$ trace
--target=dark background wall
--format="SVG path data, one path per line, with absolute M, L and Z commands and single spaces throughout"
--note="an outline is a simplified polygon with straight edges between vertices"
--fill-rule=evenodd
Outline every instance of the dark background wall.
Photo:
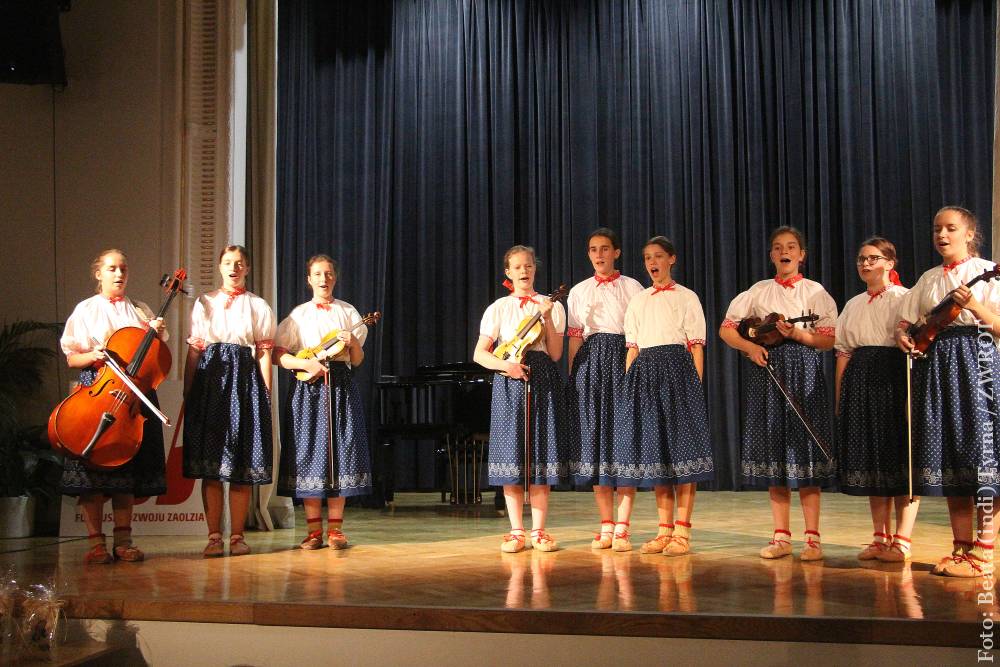
M 769 230 L 786 223 L 804 230 L 809 243 L 805 275 L 824 284 L 840 304 L 863 289 L 852 262 L 859 242 L 875 232 L 894 240 L 901 256 L 899 271 L 907 285 L 938 260 L 929 240 L 932 214 L 943 204 L 960 204 L 978 212 L 989 255 L 995 6 L 991 0 L 945 1 L 586 0 L 570 1 L 385 0 L 362 3 L 282 2 L 279 19 L 278 256 L 279 316 L 310 296 L 304 281 L 304 259 L 326 251 L 342 262 L 337 294 L 364 311 L 383 309 L 386 318 L 370 339 L 361 376 L 373 412 L 372 377 L 411 372 L 418 365 L 470 359 L 483 309 L 503 292 L 501 254 L 513 243 L 534 245 L 542 262 L 537 284 L 540 291 L 590 275 L 585 248 L 587 233 L 600 225 L 619 230 L 624 244 L 622 271 L 648 283 L 640 262 L 640 244 L 656 232 L 672 238 L 680 251 L 676 279 L 700 294 L 712 334 L 733 296 L 771 273 L 766 247 Z M 734 488 L 738 474 L 740 361 L 711 334 L 705 375 L 714 431 L 719 488 Z M 402 486 L 427 486 L 429 478 L 413 476 L 415 463 L 404 455 L 397 466 Z

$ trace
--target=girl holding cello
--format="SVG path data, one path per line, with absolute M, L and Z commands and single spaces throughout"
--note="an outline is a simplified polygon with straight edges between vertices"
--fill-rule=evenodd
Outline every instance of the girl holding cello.
M 994 531 L 993 524 L 993 500 L 999 487 L 993 442 L 1000 438 L 1000 422 L 992 384 L 1000 374 L 1000 359 L 995 342 L 1000 330 L 1000 288 L 990 279 L 968 284 L 986 272 L 995 271 L 995 265 L 977 256 L 977 221 L 974 213 L 957 206 L 947 206 L 938 211 L 933 220 L 933 241 L 943 263 L 925 272 L 902 301 L 895 336 L 900 349 L 910 354 L 922 336 L 908 332 L 911 323 L 919 322 L 946 298 L 954 321 L 928 317 L 928 325 L 940 330 L 926 352 L 926 358 L 912 361 L 912 424 L 914 444 L 915 495 L 946 496 L 953 535 L 954 552 L 936 565 L 934 573 L 957 577 L 979 577 L 992 571 Z
M 774 526 L 773 538 L 760 552 L 761 558 L 780 558 L 791 554 L 790 510 L 791 490 L 798 489 L 805 522 L 805 542 L 800 560 L 820 560 L 823 556 L 819 530 L 820 489 L 833 483 L 836 475 L 835 462 L 826 459 L 799 418 L 788 408 L 783 394 L 768 374 L 768 368 L 800 403 L 816 434 L 828 442 L 830 434 L 827 397 L 820 353 L 833 348 L 837 313 L 836 304 L 820 283 L 804 278 L 799 270 L 806 257 L 805 239 L 796 228 L 778 227 L 770 236 L 770 259 L 776 270 L 775 278 L 757 282 L 748 290 L 736 296 L 729 307 L 718 334 L 726 344 L 744 354 L 752 362 L 744 376 L 742 474 L 745 486 L 768 489 Z M 783 343 L 769 349 L 741 335 L 738 330 L 741 321 L 753 317 L 762 319 L 773 313 L 792 318 L 809 312 L 817 315 L 813 330 L 780 321 L 775 325 Z
M 371 493 L 371 469 L 365 420 L 360 393 L 352 374 L 364 359 L 363 345 L 368 332 L 357 310 L 350 304 L 334 298 L 332 294 L 337 281 L 337 264 L 330 256 L 319 254 L 307 260 L 307 281 L 313 292 L 312 300 L 298 306 L 280 323 L 275 341 L 275 361 L 284 369 L 307 372 L 309 380 L 295 379 L 289 389 L 282 422 L 282 443 L 278 495 L 303 498 L 308 532 L 299 547 L 307 551 L 323 547 L 321 503 L 325 497 L 328 513 L 326 544 L 332 549 L 346 549 L 348 542 L 342 530 L 346 497 Z M 324 336 L 335 330 L 345 349 L 326 367 L 326 349 L 313 358 L 304 359 L 294 356 L 299 350 L 318 347 Z M 334 424 L 327 423 L 334 416 Z
M 905 360 L 896 347 L 893 335 L 898 321 L 898 308 L 908 290 L 900 284 L 894 268 L 897 258 L 894 245 L 882 237 L 872 237 L 861 244 L 856 260 L 857 270 L 868 289 L 847 302 L 837 321 L 836 354 L 836 394 L 838 473 L 841 493 L 868 496 L 874 528 L 874 540 L 857 555 L 860 560 L 903 561 L 910 558 L 910 539 L 918 511 L 918 501 L 907 496 L 907 444 Z M 895 502 L 896 532 L 892 532 L 892 510 Z
M 131 524 L 134 499 L 166 493 L 164 445 L 161 422 L 147 413 L 140 447 L 134 458 L 122 466 L 109 470 L 96 470 L 85 467 L 81 460 L 70 457 L 65 459 L 61 488 L 62 494 L 78 496 L 91 547 L 84 559 L 87 564 L 107 564 L 117 560 L 135 562 L 144 560 L 144 553 L 131 543 Z M 106 358 L 104 343 L 115 331 L 124 327 L 152 328 L 164 342 L 168 334 L 162 319 L 155 319 L 147 304 L 127 298 L 128 264 L 126 255 L 116 248 L 101 252 L 92 262 L 91 271 L 97 282 L 97 294 L 79 303 L 67 320 L 60 343 L 70 368 L 80 369 L 80 384 L 91 386 Z M 111 498 L 114 518 L 113 549 L 109 553 L 102 530 L 103 505 L 107 497 Z M 157 404 L 155 392 L 149 398 Z
M 670 276 L 677 257 L 673 243 L 662 236 L 655 236 L 646 243 L 642 251 L 645 267 L 654 284 L 630 300 L 625 316 L 624 326 L 627 351 L 622 397 L 617 406 L 613 469 L 616 481 L 620 486 L 654 488 L 659 524 L 658 536 L 642 545 L 641 553 L 662 553 L 673 557 L 690 552 L 690 534 L 696 482 L 714 479 L 714 466 L 705 398 L 702 383 L 706 326 L 700 300 L 693 291 L 676 283 Z M 616 525 L 616 542 L 619 538 L 619 529 Z
M 245 289 L 245 280 L 249 270 L 248 252 L 241 245 L 229 245 L 220 253 L 219 268 L 223 287 L 198 298 L 191 315 L 191 329 L 185 373 L 185 407 L 183 467 L 185 477 L 202 479 L 202 494 L 209 534 L 204 557 L 222 556 L 224 552 L 221 530 L 224 480 L 230 482 L 229 501 L 231 530 L 229 553 L 234 556 L 251 553 L 243 534 L 252 485 L 270 483 L 272 475 L 272 437 L 270 393 L 272 364 L 271 357 L 275 328 L 273 312 L 265 301 Z
M 631 299 L 643 289 L 641 283 L 615 270 L 615 261 L 622 254 L 617 236 L 611 229 L 601 228 L 592 232 L 588 240 L 588 256 L 594 268 L 594 276 L 575 285 L 569 293 L 567 330 L 570 377 L 570 418 L 573 434 L 573 450 L 570 456 L 569 466 L 575 486 L 592 485 L 601 520 L 600 530 L 590 548 L 626 551 L 632 548 L 628 539 L 629 520 L 635 495 L 635 487 L 619 487 L 618 524 L 613 515 L 614 475 L 612 467 L 615 433 L 613 419 L 625 370 L 626 348 L 624 330 L 625 312 Z
M 562 356 L 565 312 L 562 306 L 535 292 L 536 258 L 532 247 L 515 245 L 504 254 L 505 284 L 512 293 L 495 301 L 485 311 L 473 357 L 475 362 L 498 373 L 493 378 L 488 465 L 488 483 L 503 487 L 511 529 L 501 542 L 501 551 L 511 553 L 522 551 L 527 546 L 522 516 L 524 481 L 528 478 L 532 521 L 530 546 L 538 551 L 555 551 L 558 543 L 545 531 L 550 487 L 567 476 L 566 458 L 562 451 L 565 428 L 565 409 L 563 384 L 556 363 Z M 542 333 L 526 350 L 522 363 L 500 359 L 492 354 L 493 347 L 516 339 L 520 322 L 536 313 L 541 315 Z M 526 471 L 523 450 L 525 384 L 531 380 L 531 460 Z

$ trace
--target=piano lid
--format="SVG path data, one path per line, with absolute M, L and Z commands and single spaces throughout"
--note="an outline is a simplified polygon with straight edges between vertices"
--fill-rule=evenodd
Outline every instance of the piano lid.
M 376 384 L 419 384 L 445 382 L 486 382 L 490 380 L 494 372 L 473 362 L 455 362 L 445 364 L 424 366 L 418 367 L 416 375 L 405 376 L 382 375 Z

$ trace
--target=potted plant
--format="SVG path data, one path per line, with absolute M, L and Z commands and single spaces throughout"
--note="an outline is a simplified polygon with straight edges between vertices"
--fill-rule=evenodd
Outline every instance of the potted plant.
M 57 458 L 44 444 L 41 427 L 24 425 L 22 415 L 31 400 L 36 399 L 43 382 L 46 367 L 55 354 L 53 348 L 34 345 L 35 334 L 39 332 L 59 332 L 59 325 L 28 320 L 4 323 L 0 330 L 0 537 L 24 537 L 30 535 L 34 516 L 34 496 L 52 492 L 52 466 Z

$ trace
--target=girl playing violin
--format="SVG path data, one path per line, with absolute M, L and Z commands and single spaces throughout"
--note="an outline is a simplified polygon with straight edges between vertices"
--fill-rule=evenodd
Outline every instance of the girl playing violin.
M 857 270 L 868 289 L 847 302 L 837 321 L 836 354 L 836 383 L 838 474 L 842 494 L 868 496 L 874 528 L 874 540 L 857 556 L 861 560 L 904 561 L 910 557 L 910 539 L 917 514 L 918 502 L 909 503 L 908 492 L 905 360 L 896 347 L 893 335 L 898 319 L 897 310 L 908 289 L 902 286 L 894 269 L 897 258 L 894 245 L 884 238 L 874 237 L 862 243 L 857 256 Z M 891 531 L 893 503 L 895 503 L 896 532 Z
M 337 281 L 337 263 L 321 253 L 307 260 L 307 281 L 313 292 L 312 300 L 298 306 L 280 323 L 275 341 L 275 361 L 284 369 L 307 372 L 310 381 L 293 380 L 284 409 L 278 495 L 303 498 L 308 532 L 299 548 L 313 550 L 323 547 L 321 501 L 325 497 L 328 513 L 326 544 L 332 549 L 346 549 L 348 541 L 342 530 L 345 503 L 347 496 L 364 495 L 371 492 L 371 468 L 365 418 L 360 394 L 352 373 L 363 361 L 367 327 L 361 324 L 361 317 L 354 306 L 331 296 Z M 338 329 L 337 339 L 344 343 L 344 350 L 327 364 L 327 350 L 320 351 L 315 358 L 299 359 L 294 354 L 303 349 L 319 346 L 324 336 Z M 333 417 L 332 430 L 327 417 L 331 413 Z M 330 461 L 331 446 L 335 459 Z
M 85 467 L 80 460 L 66 457 L 60 491 L 64 494 L 78 496 L 91 547 L 85 557 L 85 563 L 106 564 L 116 560 L 130 562 L 143 561 L 144 553 L 132 544 L 131 535 L 132 510 L 135 496 L 146 497 L 166 493 L 164 445 L 161 423 L 143 406 L 143 412 L 147 418 L 143 427 L 142 443 L 135 457 L 123 466 L 110 470 L 95 470 Z M 126 255 L 116 248 L 102 251 L 92 262 L 91 271 L 97 282 L 97 294 L 79 303 L 66 321 L 65 330 L 60 342 L 70 368 L 80 368 L 80 384 L 91 386 L 106 358 L 103 343 L 117 330 L 126 327 L 153 328 L 162 341 L 168 338 L 163 320 L 155 319 L 147 304 L 127 298 L 128 264 Z M 107 497 L 111 497 L 114 519 L 113 550 L 108 552 L 102 532 L 103 506 Z M 154 392 L 149 397 L 154 404 L 158 402 Z
M 535 292 L 536 263 L 534 249 L 516 244 L 505 253 L 504 266 L 511 294 L 492 303 L 484 313 L 473 360 L 486 368 L 498 371 L 493 380 L 488 465 L 488 483 L 503 487 L 511 529 L 500 544 L 503 552 L 520 552 L 527 544 L 522 518 L 523 486 L 525 464 L 523 451 L 525 382 L 531 379 L 531 457 L 529 474 L 532 523 L 530 546 L 540 551 L 555 551 L 558 547 L 556 541 L 545 531 L 550 485 L 558 483 L 567 476 L 566 458 L 561 449 L 565 431 L 565 407 L 562 381 L 556 363 L 562 355 L 565 312 L 562 306 Z M 502 360 L 490 353 L 492 348 L 516 337 L 520 321 L 536 313 L 541 313 L 543 330 L 538 339 L 528 347 L 522 363 Z
M 208 543 L 202 554 L 206 557 L 222 556 L 224 552 L 221 530 L 223 503 L 223 482 L 229 481 L 230 534 L 229 555 L 243 555 L 251 552 L 243 536 L 252 484 L 270 484 L 272 475 L 271 376 L 271 352 L 275 330 L 273 311 L 265 301 L 244 288 L 249 268 L 248 253 L 243 246 L 231 245 L 222 250 L 219 259 L 222 288 L 198 297 L 191 315 L 191 331 L 185 373 L 185 408 L 183 466 L 185 477 L 202 479 L 202 495 L 209 532 Z
M 719 331 L 722 340 L 748 357 L 752 364 L 744 375 L 742 474 L 746 487 L 768 488 L 774 525 L 773 539 L 759 552 L 762 558 L 780 558 L 791 554 L 790 509 L 791 489 L 798 489 L 805 522 L 805 544 L 800 555 L 801 560 L 819 560 L 823 555 L 819 532 L 820 488 L 835 482 L 836 466 L 823 455 L 796 414 L 787 407 L 785 398 L 764 369 L 769 365 L 801 405 L 816 434 L 828 442 L 830 433 L 827 396 L 820 352 L 833 348 L 837 314 L 836 303 L 820 284 L 803 277 L 799 269 L 806 256 L 805 240 L 800 231 L 790 227 L 779 227 L 770 236 L 770 258 L 776 270 L 775 278 L 758 282 L 732 300 Z M 809 312 L 818 316 L 813 330 L 779 321 L 776 328 L 785 342 L 770 349 L 742 337 L 738 331 L 739 321 L 751 317 L 763 318 L 773 312 L 792 318 Z
M 617 406 L 614 458 L 611 466 L 614 482 L 620 486 L 654 488 L 659 522 L 658 535 L 642 546 L 641 553 L 661 553 L 677 556 L 689 553 L 691 520 L 697 482 L 714 479 L 714 466 L 702 380 L 706 326 L 700 301 L 696 293 L 672 280 L 671 272 L 677 258 L 673 243 L 662 236 L 654 236 L 643 247 L 644 264 L 654 284 L 631 299 L 626 312 L 624 325 L 627 353 L 622 396 Z M 620 530 L 616 525 L 616 541 Z
M 613 419 L 624 373 L 626 352 L 624 329 L 625 312 L 631 299 L 643 290 L 641 284 L 634 279 L 623 275 L 615 269 L 615 260 L 622 255 L 618 238 L 611 229 L 601 228 L 592 232 L 588 240 L 588 255 L 595 272 L 594 276 L 575 285 L 569 293 L 567 330 L 570 377 L 570 423 L 573 434 L 573 450 L 570 455 L 569 468 L 576 486 L 592 485 L 601 520 L 600 532 L 591 543 L 591 548 L 626 551 L 632 548 L 628 539 L 629 520 L 635 495 L 635 487 L 619 487 L 618 524 L 614 523 L 613 506 L 614 481 L 612 466 L 615 433 Z
M 944 263 L 925 272 L 902 301 L 895 338 L 904 353 L 913 350 L 913 340 L 907 332 L 910 323 L 918 322 L 948 295 L 962 309 L 955 320 L 940 332 L 927 352 L 927 358 L 912 362 L 912 422 L 914 445 L 915 495 L 947 496 L 954 548 L 952 555 L 939 561 L 933 572 L 956 577 L 977 577 L 991 571 L 994 532 L 992 498 L 998 490 L 997 468 L 993 444 L 1000 435 L 1000 419 L 994 397 L 993 380 L 1000 375 L 1000 360 L 995 342 L 1000 329 L 1000 289 L 992 280 L 981 281 L 970 287 L 966 284 L 995 265 L 977 256 L 977 220 L 973 213 L 958 206 L 945 206 L 933 219 L 933 242 Z M 978 510 L 974 534 L 973 517 L 974 505 Z

